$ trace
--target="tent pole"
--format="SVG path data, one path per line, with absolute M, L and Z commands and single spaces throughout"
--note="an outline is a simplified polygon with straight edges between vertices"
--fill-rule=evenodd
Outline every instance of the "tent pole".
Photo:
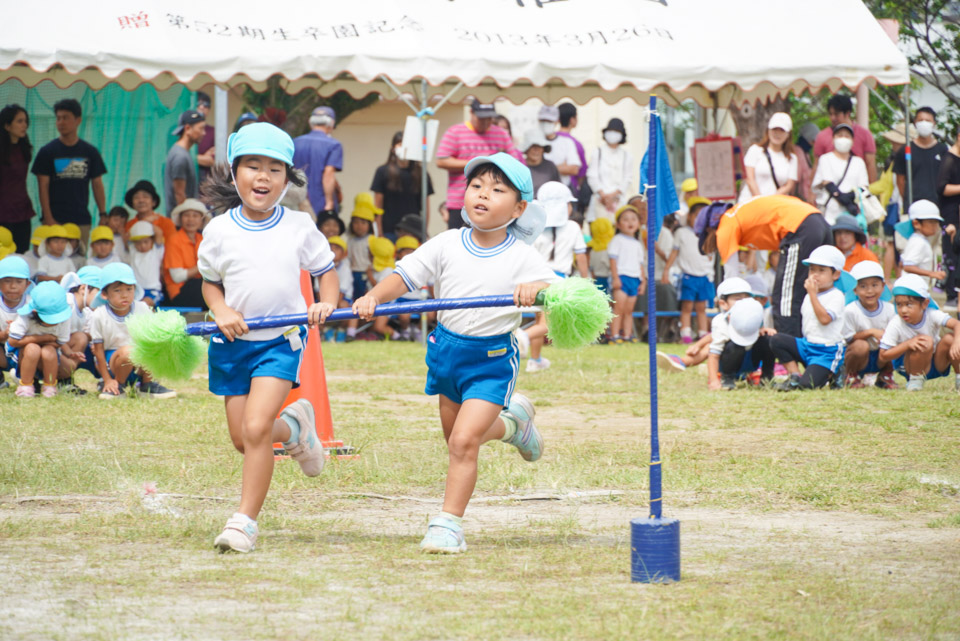
M 660 462 L 658 428 L 658 408 L 656 312 L 655 245 L 657 206 L 656 194 L 657 143 L 660 124 L 656 108 L 656 96 L 652 94 L 650 98 L 650 117 L 648 151 L 648 168 L 645 187 L 647 210 L 647 305 L 650 387 L 651 458 L 649 471 L 650 481 L 650 518 L 660 519 L 662 512 L 661 467 Z
M 215 104 L 214 118 L 215 132 L 215 157 L 218 162 L 225 162 L 227 157 L 226 153 L 228 133 L 228 108 L 229 92 L 217 85 L 214 90 Z
M 418 114 L 421 126 L 421 202 L 422 243 L 426 241 L 427 237 L 428 179 L 427 167 L 428 161 L 428 119 L 431 112 L 428 108 L 427 82 L 425 78 L 421 78 L 421 108 Z M 420 314 L 422 344 L 426 347 L 427 339 L 427 314 Z
M 905 199 L 901 196 L 905 206 L 909 207 L 913 201 L 912 159 L 912 142 L 910 136 L 909 126 L 911 122 L 910 113 L 910 86 L 909 82 L 904 87 L 904 127 L 905 139 L 906 183 L 907 194 Z

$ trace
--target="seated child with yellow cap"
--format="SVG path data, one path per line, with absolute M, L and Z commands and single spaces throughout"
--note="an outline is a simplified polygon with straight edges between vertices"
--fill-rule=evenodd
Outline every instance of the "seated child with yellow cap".
M 143 302 L 152 308 L 164 299 L 162 287 L 162 265 L 164 253 L 163 239 L 164 235 L 161 229 L 150 222 L 141 220 L 134 223 L 130 229 L 130 263 L 139 286 L 143 288 L 144 292 Z
M 10 386 L 4 379 L 2 372 L 13 369 L 15 353 L 8 356 L 5 346 L 9 337 L 9 326 L 19 317 L 18 310 L 26 304 L 28 299 L 27 290 L 31 286 L 29 265 L 21 256 L 15 254 L 4 256 L 0 262 L 0 390 Z
M 90 246 L 87 257 L 87 265 L 93 266 L 101 268 L 109 264 L 117 262 L 123 262 L 119 255 L 115 251 L 115 238 L 113 230 L 109 226 L 102 225 L 96 227 L 91 231 L 90 238 Z
M 39 256 L 35 277 L 36 282 L 52 281 L 59 282 L 65 274 L 75 270 L 75 266 L 70 259 L 72 252 L 67 236 L 68 232 L 62 225 L 51 225 L 46 232 L 46 236 L 41 244 L 37 248 Z
M 354 288 L 353 295 L 354 300 L 364 295 L 368 288 L 368 270 L 372 263 L 369 248 L 369 239 L 372 235 L 373 225 L 377 209 L 372 205 L 372 196 L 368 192 L 369 199 L 362 193 L 357 195 L 348 228 L 346 239 L 348 247 L 348 255 L 353 275 Z
M 374 268 L 383 267 L 375 272 L 375 280 L 370 280 L 373 287 L 395 271 L 395 260 L 399 260 L 410 254 L 420 246 L 418 240 L 409 234 L 397 239 L 394 252 L 388 261 L 377 253 L 385 254 L 389 242 L 390 249 L 394 249 L 394 244 L 384 238 L 371 239 L 371 250 L 373 254 Z M 392 340 L 421 340 L 420 328 L 411 325 L 411 314 L 399 314 L 395 316 L 398 328 L 395 332 L 390 326 L 390 318 L 385 316 L 375 317 L 372 330 L 378 336 L 388 336 Z M 399 301 L 421 300 L 421 290 L 404 293 L 395 300 Z M 373 250 L 374 245 L 379 245 L 377 251 Z
M 70 258 L 74 266 L 74 271 L 79 269 L 86 264 L 85 256 L 86 250 L 82 241 L 82 235 L 80 227 L 74 223 L 65 223 L 63 226 L 66 233 L 66 237 L 71 250 Z
M 40 247 L 48 235 L 49 231 L 52 226 L 44 225 L 34 228 L 30 241 L 30 246 L 24 250 L 21 256 L 27 263 L 30 271 L 30 279 L 35 277 L 40 257 Z

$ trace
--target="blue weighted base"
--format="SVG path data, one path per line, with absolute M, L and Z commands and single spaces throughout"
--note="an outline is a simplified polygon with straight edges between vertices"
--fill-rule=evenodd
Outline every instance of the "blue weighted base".
M 680 522 L 676 519 L 640 518 L 631 520 L 631 578 L 633 582 L 654 583 L 668 583 L 680 580 Z

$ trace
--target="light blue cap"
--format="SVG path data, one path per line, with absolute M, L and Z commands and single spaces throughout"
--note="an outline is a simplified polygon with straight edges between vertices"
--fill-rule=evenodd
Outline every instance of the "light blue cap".
M 109 285 L 115 283 L 121 283 L 135 286 L 135 300 L 141 300 L 144 295 L 144 290 L 137 282 L 132 268 L 128 265 L 124 263 L 111 263 L 101 269 L 100 278 L 100 295 L 95 298 L 92 305 L 95 308 L 107 304 L 105 296 L 106 290 Z
M 31 299 L 17 311 L 22 316 L 26 316 L 36 311 L 42 322 L 50 324 L 59 324 L 69 319 L 73 313 L 68 303 L 65 290 L 57 283 L 53 281 L 46 281 L 39 284 L 31 290 Z
M 30 279 L 30 268 L 26 261 L 18 255 L 12 255 L 0 260 L 0 278 L 13 278 Z
M 508 154 L 501 152 L 488 156 L 479 156 L 469 161 L 464 170 L 464 175 L 468 177 L 474 169 L 482 164 L 491 163 L 501 169 L 515 188 L 520 191 L 522 200 L 529 201 L 534 200 L 534 194 L 532 176 L 530 171 L 525 165 Z
M 292 167 L 293 163 L 294 145 L 292 138 L 280 128 L 268 123 L 255 123 L 243 127 L 238 131 L 229 136 L 227 146 L 227 155 L 228 163 L 232 165 L 237 158 L 248 155 L 260 155 L 279 160 Z
M 100 267 L 93 265 L 87 265 L 78 270 L 77 275 L 79 278 L 81 283 L 89 287 L 100 288 L 101 282 L 102 269 Z

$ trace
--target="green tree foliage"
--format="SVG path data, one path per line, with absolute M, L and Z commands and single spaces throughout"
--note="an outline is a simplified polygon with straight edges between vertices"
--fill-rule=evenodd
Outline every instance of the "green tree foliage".
M 280 75 L 275 75 L 268 78 L 266 91 L 258 92 L 248 89 L 242 94 L 245 105 L 244 110 L 267 116 L 268 120 L 280 126 L 292 136 L 297 136 L 307 132 L 309 115 L 317 106 L 330 106 L 336 111 L 338 124 L 347 118 L 351 113 L 370 106 L 379 100 L 379 94 L 372 93 L 360 99 L 353 98 L 350 94 L 344 91 L 339 91 L 328 97 L 320 97 L 315 90 L 304 90 L 294 96 L 286 92 L 288 81 Z

